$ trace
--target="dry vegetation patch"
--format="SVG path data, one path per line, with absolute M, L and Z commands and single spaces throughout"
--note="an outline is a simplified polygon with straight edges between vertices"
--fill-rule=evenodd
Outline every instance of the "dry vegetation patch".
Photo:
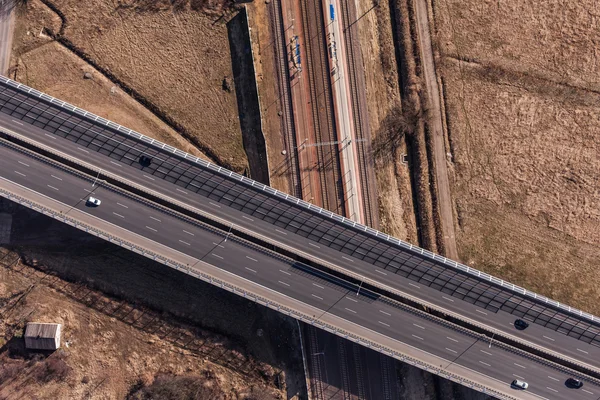
M 384 1 L 376 2 L 369 0 L 357 1 L 357 21 L 364 71 L 368 115 L 374 149 L 372 154 L 377 182 L 377 191 L 379 207 L 380 230 L 417 244 L 417 233 L 411 185 L 408 165 L 402 162 L 404 156 L 408 151 L 401 127 L 395 125 L 395 120 L 401 112 L 400 82 L 399 73 L 396 67 L 396 58 L 390 14 L 390 4 Z
M 235 91 L 223 89 L 223 79 L 232 77 L 231 61 L 226 23 L 227 19 L 219 16 L 218 12 L 209 14 L 183 1 L 181 5 L 166 6 L 166 2 L 159 2 L 160 7 L 139 7 L 143 2 L 116 2 L 109 0 L 58 0 L 54 3 L 64 14 L 68 21 L 64 34 L 73 44 L 88 54 L 98 63 L 136 90 L 214 151 L 236 170 L 241 171 L 247 164 L 242 142 Z
M 463 261 L 559 300 L 598 314 L 600 306 L 597 302 L 600 279 L 600 229 L 600 194 L 598 190 L 600 173 L 600 97 L 598 93 L 598 43 L 600 33 L 592 20 L 599 15 L 596 2 L 495 2 L 434 0 L 434 8 L 438 33 L 439 67 L 445 85 L 450 141 L 454 159 L 454 192 L 459 227 L 458 244 Z
M 195 328 L 176 323 L 167 315 L 163 318 L 156 313 L 143 328 L 131 322 L 145 318 L 138 309 L 130 309 L 126 302 L 115 308 L 119 302 L 77 283 L 70 283 L 20 263 L 11 263 L 15 256 L 2 248 L 0 274 L 0 281 L 4 283 L 0 295 L 0 335 L 0 398 L 9 400 L 26 398 L 37 399 L 81 398 L 96 399 L 213 399 L 234 400 L 260 398 L 267 400 L 282 398 L 280 392 L 257 371 L 247 374 L 227 368 L 222 361 L 245 357 L 232 347 L 227 339 L 217 334 L 203 335 L 201 342 L 218 357 L 213 360 L 211 355 L 201 356 L 191 347 L 187 349 L 175 344 L 177 338 L 184 344 L 195 336 Z M 62 348 L 51 354 L 33 353 L 25 350 L 22 336 L 25 323 L 30 320 L 63 323 Z M 125 310 L 132 318 L 121 319 L 119 310 Z M 254 359 L 247 359 L 248 365 L 256 365 Z M 95 305 L 90 308 L 90 298 Z
M 56 45 L 45 50 L 45 59 L 28 60 L 29 51 L 50 40 L 39 33 L 44 26 L 52 33 L 61 35 L 97 65 L 109 72 L 156 108 L 156 112 L 169 118 L 203 149 L 224 164 L 242 172 L 248 165 L 243 147 L 237 109 L 235 89 L 224 87 L 224 82 L 233 80 L 226 23 L 234 11 L 228 1 L 144 1 L 42 0 L 62 14 L 65 23 L 61 26 L 59 16 L 38 0 L 27 1 L 25 15 L 19 18 L 14 53 L 18 58 L 12 63 L 17 66 L 17 78 L 33 86 L 37 84 L 36 79 L 44 81 L 60 79 L 65 65 L 56 58 L 72 60 L 78 57 L 68 55 Z M 162 141 L 168 136 L 171 143 L 184 150 L 190 146 L 178 134 L 155 118 L 154 125 L 163 125 L 151 131 L 140 131 L 151 136 L 156 132 Z M 38 88 L 68 98 L 77 97 L 78 86 L 64 87 L 54 93 L 52 85 Z M 104 98 L 93 99 L 88 96 L 84 99 L 92 106 L 106 103 Z M 139 105 L 131 120 L 146 112 L 146 120 L 152 114 Z M 45 63 L 53 64 L 55 73 L 43 75 Z M 85 108 L 90 108 L 87 103 L 78 103 Z

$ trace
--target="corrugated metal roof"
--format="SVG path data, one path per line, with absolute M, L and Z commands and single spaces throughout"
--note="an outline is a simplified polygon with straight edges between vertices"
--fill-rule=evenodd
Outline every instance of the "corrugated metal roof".
M 60 338 L 61 324 L 51 323 L 41 323 L 33 322 L 27 324 L 25 335 L 25 346 L 30 349 L 51 350 L 56 350 L 60 345 Z
M 26 328 L 25 337 L 38 338 L 55 338 L 60 328 L 60 324 L 52 323 L 39 323 L 28 323 Z

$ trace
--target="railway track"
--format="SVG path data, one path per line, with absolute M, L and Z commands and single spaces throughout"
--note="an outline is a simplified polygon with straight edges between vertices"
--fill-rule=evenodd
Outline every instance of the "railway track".
M 365 400 L 366 396 L 364 384 L 364 374 L 362 369 L 363 365 L 360 353 L 361 350 L 359 346 L 353 343 L 352 347 L 356 371 L 357 394 L 359 400 Z
M 373 167 L 371 163 L 372 155 L 370 130 L 366 113 L 366 99 L 364 99 L 364 92 L 358 88 L 360 82 L 364 85 L 359 74 L 361 70 L 357 70 L 356 59 L 361 59 L 356 21 L 356 12 L 352 0 L 340 0 L 341 13 L 346 49 L 346 59 L 348 66 L 348 80 L 350 88 L 352 114 L 354 119 L 355 135 L 358 154 L 358 160 L 363 202 L 363 208 L 366 225 L 376 228 L 379 224 L 378 215 L 378 207 L 376 195 L 376 189 L 374 185 L 375 179 Z
M 281 102 L 281 110 L 283 118 L 282 122 L 282 126 L 284 142 L 284 147 L 288 152 L 287 161 L 292 183 L 292 193 L 295 197 L 302 198 L 302 185 L 300 177 L 300 173 L 296 135 L 291 97 L 290 79 L 288 62 L 289 58 L 285 41 L 282 9 L 280 0 L 273 0 L 269 8 L 269 12 L 271 20 L 271 29 L 275 47 L 277 80 L 278 83 Z
M 338 339 L 338 345 L 340 365 L 342 382 L 343 398 L 345 400 L 351 400 L 350 392 L 351 388 L 351 384 L 349 371 L 347 361 L 346 342 Z
M 379 355 L 382 374 L 381 379 L 382 377 L 382 389 L 384 396 L 384 400 L 393 400 L 393 396 L 392 392 L 390 372 L 392 366 L 390 360 L 387 356 Z
M 312 386 L 314 390 L 314 394 L 317 399 L 324 399 L 323 383 L 321 367 L 319 361 L 318 343 L 316 335 L 314 331 L 315 328 L 308 327 L 306 331 L 309 338 L 310 345 L 308 350 L 310 355 L 312 365 L 314 369 L 313 379 Z
M 315 133 L 316 142 L 337 142 L 336 127 L 333 111 L 333 103 L 329 59 L 327 52 L 328 47 L 322 4 L 320 0 L 301 0 L 300 4 L 302 12 L 303 28 L 306 51 L 306 61 L 310 92 L 312 113 L 314 121 Z M 321 190 L 323 194 L 323 207 L 339 214 L 346 215 L 344 194 L 341 175 L 340 155 L 336 144 L 316 147 L 320 175 Z

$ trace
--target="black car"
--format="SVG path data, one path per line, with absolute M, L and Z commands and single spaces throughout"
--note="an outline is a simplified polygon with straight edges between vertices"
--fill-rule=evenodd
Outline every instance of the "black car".
M 583 386 L 583 382 L 577 379 L 571 378 L 570 378 L 566 380 L 565 385 L 570 388 L 573 388 L 577 389 L 582 387 Z
M 152 160 L 150 157 L 143 155 L 142 155 L 139 160 L 139 163 L 144 167 L 149 167 L 151 164 Z
M 514 324 L 514 325 L 518 330 L 522 330 L 526 329 L 529 325 L 528 323 L 521 319 L 517 319 Z

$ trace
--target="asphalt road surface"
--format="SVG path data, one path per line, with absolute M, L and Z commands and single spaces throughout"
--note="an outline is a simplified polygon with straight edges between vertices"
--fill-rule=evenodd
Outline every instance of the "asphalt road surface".
M 569 390 L 563 385 L 568 376 L 553 368 L 499 348 L 460 332 L 406 311 L 387 302 L 363 296 L 296 268 L 293 264 L 245 246 L 234 240 L 226 240 L 220 235 L 102 187 L 93 186 L 87 181 L 4 146 L 0 146 L 0 177 L 56 200 L 134 233 L 138 234 L 275 291 L 285 293 L 289 298 L 321 309 L 323 314 L 329 313 L 380 334 L 447 360 L 446 368 L 454 363 L 469 368 L 475 379 L 481 374 L 493 378 L 506 389 L 514 377 L 521 377 L 530 383 L 529 393 L 548 399 L 600 399 L 600 387 L 588 381 L 582 390 Z M 91 195 L 103 201 L 99 207 L 88 207 L 85 200 Z
M 367 281 L 377 282 L 388 287 L 392 290 L 397 290 L 422 302 L 431 304 L 450 313 L 455 313 L 488 327 L 490 331 L 512 336 L 589 365 L 599 369 L 600 348 L 531 322 L 528 329 L 521 331 L 514 328 L 515 316 L 501 310 L 495 313 L 427 286 L 418 284 L 400 275 L 387 272 L 359 259 L 344 254 L 332 248 L 315 243 L 307 238 L 283 230 L 265 221 L 251 217 L 242 212 L 218 203 L 196 193 L 184 191 L 178 186 L 157 177 L 153 177 L 141 170 L 130 166 L 118 163 L 102 154 L 83 148 L 78 144 L 46 132 L 38 128 L 15 120 L 4 113 L 0 113 L 0 125 L 67 154 L 72 157 L 96 166 L 177 201 L 199 209 L 276 241 L 289 245 L 302 252 L 313 255 L 324 261 L 338 266 L 361 276 Z

